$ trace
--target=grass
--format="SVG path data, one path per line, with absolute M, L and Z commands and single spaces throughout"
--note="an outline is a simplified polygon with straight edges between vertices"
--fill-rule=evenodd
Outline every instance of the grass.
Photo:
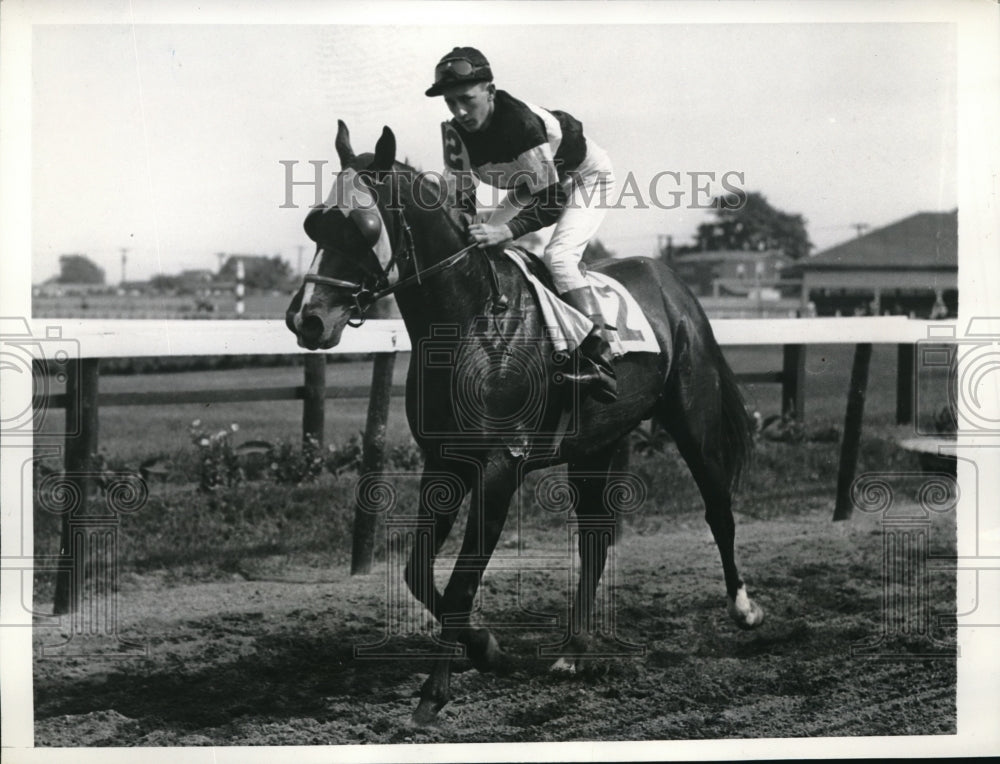
M 242 565 L 284 556 L 302 559 L 346 559 L 349 554 L 357 473 L 324 474 L 315 482 L 288 486 L 265 480 L 245 480 L 217 495 L 207 495 L 197 489 L 199 449 L 191 440 L 190 424 L 197 418 L 209 432 L 239 423 L 235 443 L 257 440 L 298 444 L 301 435 L 301 401 L 279 402 L 103 408 L 100 413 L 100 449 L 111 468 L 135 472 L 144 460 L 157 458 L 171 466 L 164 482 L 151 481 L 146 507 L 122 520 L 119 564 L 127 571 L 171 571 L 170 576 L 202 578 L 230 575 Z M 752 469 L 736 504 L 736 512 L 762 519 L 778 518 L 833 503 L 840 439 L 824 442 L 787 444 L 760 440 Z M 669 445 L 662 453 L 633 454 L 631 468 L 648 488 L 645 506 L 628 520 L 629 527 L 640 534 L 666 528 L 679 515 L 703 512 L 699 493 L 676 449 Z M 895 445 L 895 346 L 875 346 L 858 470 L 917 469 L 916 459 Z M 853 348 L 846 346 L 811 347 L 807 356 L 806 423 L 808 431 L 842 426 Z M 301 384 L 301 367 L 291 367 L 101 377 L 101 391 L 258 387 Z M 364 429 L 367 403 L 360 400 L 328 400 L 324 441 L 341 446 Z M 736 371 L 765 371 L 781 367 L 781 349 L 730 348 L 726 353 Z M 564 525 L 566 518 L 539 509 L 533 493 L 538 477 L 532 474 L 522 491 L 523 531 Z M 327 385 L 360 385 L 370 381 L 371 361 L 329 364 Z M 35 507 L 36 554 L 57 552 L 59 518 Z M 400 397 L 392 400 L 386 442 L 405 458 L 410 438 Z M 749 385 L 745 390 L 749 406 L 765 416 L 780 411 L 779 385 Z M 417 474 L 411 457 L 402 469 L 413 472 L 414 479 L 397 481 L 398 506 L 409 512 L 417 503 Z M 46 417 L 40 436 L 58 431 L 61 411 Z M 408 360 L 404 355 L 396 360 L 395 382 L 404 381 Z M 930 387 L 944 401 L 943 380 L 930 379 Z M 52 582 L 39 581 L 39 596 L 44 600 Z M 48 467 L 59 470 L 58 460 L 48 459 Z
M 123 458 L 138 465 L 142 460 L 159 456 L 174 458 L 191 447 L 187 431 L 192 421 L 200 419 L 206 429 L 222 429 L 234 422 L 240 424 L 242 440 L 287 440 L 301 438 L 302 402 L 291 400 L 224 404 L 183 404 L 167 406 L 104 407 L 100 413 L 99 447 L 113 460 Z M 101 376 L 100 392 L 128 392 L 297 386 L 304 384 L 302 367 L 269 367 L 139 375 Z M 342 443 L 364 429 L 368 402 L 363 399 L 326 401 L 324 442 Z M 328 363 L 326 378 L 328 387 L 371 384 L 371 360 Z M 390 444 L 406 443 L 410 438 L 402 398 L 394 398 L 390 406 L 387 439 Z M 60 432 L 63 423 L 61 411 L 51 411 L 45 418 L 39 434 Z M 394 384 L 404 384 L 409 358 L 409 353 L 400 353 L 394 366 Z M 53 384 L 53 393 L 63 392 L 59 386 Z

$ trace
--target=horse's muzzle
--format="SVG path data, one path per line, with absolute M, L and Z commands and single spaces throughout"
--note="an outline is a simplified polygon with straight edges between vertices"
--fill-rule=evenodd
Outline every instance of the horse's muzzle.
M 351 315 L 350 311 L 343 307 L 334 308 L 327 312 L 320 312 L 307 306 L 290 318 L 286 317 L 286 322 L 297 336 L 299 346 L 311 350 L 331 348 L 339 344 L 343 331 Z

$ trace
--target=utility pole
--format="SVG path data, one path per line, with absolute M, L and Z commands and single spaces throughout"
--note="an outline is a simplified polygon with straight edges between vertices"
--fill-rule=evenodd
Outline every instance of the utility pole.
M 672 235 L 657 234 L 656 257 L 668 265 L 673 265 L 673 252 Z
M 245 276 L 245 266 L 242 258 L 238 258 L 236 264 L 236 284 L 235 288 L 236 304 L 235 309 L 238 317 L 242 317 L 245 311 L 245 302 L 244 304 L 245 288 L 244 282 Z
M 854 223 L 850 225 L 856 230 L 856 236 L 861 237 L 866 230 L 870 227 L 868 223 Z
M 302 262 L 304 247 L 303 245 L 297 245 L 298 252 L 298 256 L 297 275 L 301 277 L 303 274 L 302 266 Z
M 121 255 L 121 278 L 120 282 L 123 286 L 126 280 L 126 270 L 127 256 L 128 248 L 120 247 Z

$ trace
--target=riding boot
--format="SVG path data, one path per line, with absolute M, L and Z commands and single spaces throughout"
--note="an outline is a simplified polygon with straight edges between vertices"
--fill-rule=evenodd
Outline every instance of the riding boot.
M 617 383 L 616 376 L 612 363 L 613 357 L 609 340 L 609 331 L 606 326 L 596 298 L 589 286 L 571 290 L 560 295 L 561 299 L 587 317 L 594 323 L 594 327 L 578 348 L 579 366 L 577 372 L 567 375 L 570 380 L 587 387 L 596 400 L 607 403 L 617 401 Z

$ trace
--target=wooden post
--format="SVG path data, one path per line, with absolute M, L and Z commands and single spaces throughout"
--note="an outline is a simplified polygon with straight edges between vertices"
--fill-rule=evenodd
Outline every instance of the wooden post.
M 896 424 L 900 425 L 911 424 L 913 420 L 913 403 L 916 368 L 915 363 L 915 345 L 902 343 L 898 345 L 897 354 Z
M 322 353 L 306 354 L 304 360 L 304 396 L 302 420 L 302 431 L 304 444 L 312 436 L 321 446 L 324 440 L 325 422 L 325 385 L 327 357 Z
M 853 509 L 850 491 L 856 472 L 859 450 L 863 415 L 872 349 L 872 343 L 863 343 L 856 346 L 847 401 L 844 430 L 838 474 L 836 503 L 833 521 L 849 520 Z
M 99 359 L 95 358 L 70 359 L 68 367 L 66 398 L 66 428 L 64 470 L 68 473 L 83 473 L 93 468 L 92 456 L 96 454 L 98 445 L 98 413 Z M 66 614 L 75 609 L 76 603 L 70 595 L 71 589 L 77 592 L 82 590 L 82 580 L 71 587 L 71 575 L 82 573 L 86 568 L 83 560 L 74 560 L 72 556 L 70 526 L 71 515 L 85 516 L 89 494 L 94 480 L 89 477 L 76 478 L 80 499 L 80 506 L 64 513 L 61 520 L 60 565 L 57 575 L 54 603 L 54 615 Z
M 362 447 L 362 463 L 361 476 L 383 471 L 388 410 L 391 399 L 392 376 L 395 358 L 395 353 L 377 353 L 375 357 L 367 418 Z M 355 506 L 351 575 L 369 574 L 373 562 L 376 522 L 376 516 L 366 511 L 358 501 Z
M 789 344 L 783 346 L 782 397 L 782 412 L 783 416 L 793 415 L 796 420 L 800 422 L 804 420 L 805 385 L 805 368 L 806 346 L 801 344 Z

